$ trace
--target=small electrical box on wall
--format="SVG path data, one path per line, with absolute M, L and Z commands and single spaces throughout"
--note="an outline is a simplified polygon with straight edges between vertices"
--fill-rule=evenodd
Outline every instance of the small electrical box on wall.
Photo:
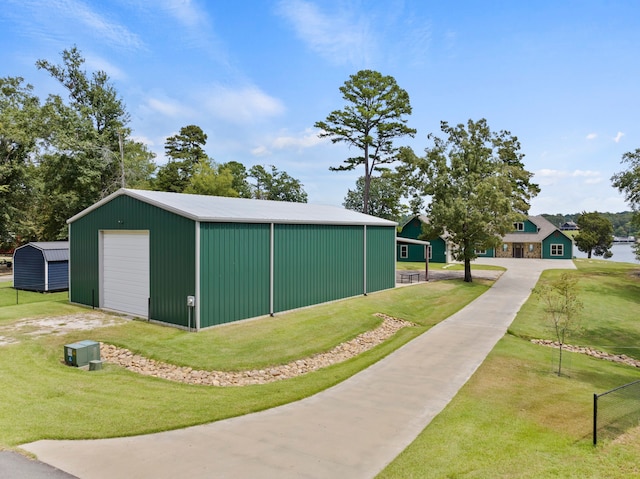
M 187 296 L 187 306 L 190 307 L 195 307 L 195 296 Z

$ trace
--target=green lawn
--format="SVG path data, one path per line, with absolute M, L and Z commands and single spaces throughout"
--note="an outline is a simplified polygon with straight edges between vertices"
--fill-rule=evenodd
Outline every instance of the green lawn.
M 278 315 L 274 317 L 216 328 L 195 334 L 138 321 L 83 332 L 35 337 L 20 336 L 20 343 L 0 347 L 0 449 L 44 438 L 61 439 L 114 437 L 147 433 L 199 424 L 269 408 L 308 396 L 340 382 L 380 359 L 470 302 L 489 287 L 489 282 L 440 281 L 386 291 Z M 388 341 L 353 359 L 300 377 L 264 385 L 226 388 L 187 385 L 139 375 L 107 363 L 102 371 L 90 372 L 62 365 L 63 345 L 83 339 L 107 341 L 153 358 L 201 369 L 212 368 L 226 370 L 255 368 L 282 363 L 328 349 L 376 326 L 381 320 L 372 316 L 377 311 L 414 322 L 416 326 L 403 329 Z M 49 297 L 49 301 L 0 308 L 0 314 L 9 309 L 14 318 L 0 320 L 0 335 L 11 335 L 10 325 L 19 318 L 46 315 L 57 315 L 86 310 L 69 304 L 53 295 L 42 295 Z
M 640 477 L 640 428 L 630 431 L 622 437 L 603 441 L 596 448 L 592 444 L 592 412 L 593 394 L 640 379 L 640 370 L 581 355 L 566 353 L 563 369 L 567 375 L 558 378 L 553 360 L 557 355 L 553 349 L 530 344 L 529 338 L 552 338 L 533 297 L 524 305 L 509 331 L 462 390 L 409 447 L 377 477 L 384 478 L 618 478 Z M 569 342 L 639 357 L 640 280 L 638 266 L 602 261 L 576 260 L 582 301 L 585 305 L 582 323 L 585 330 L 570 338 Z M 547 280 L 559 275 L 559 271 L 547 271 L 542 279 Z
M 460 263 L 429 263 L 429 270 L 439 270 L 460 271 L 464 271 L 464 264 Z M 425 267 L 425 262 L 397 262 L 395 267 L 399 270 L 417 270 L 424 271 Z M 506 269 L 499 266 L 483 264 L 478 264 L 472 263 L 471 266 L 472 271 L 483 270 L 498 270 L 503 271 Z

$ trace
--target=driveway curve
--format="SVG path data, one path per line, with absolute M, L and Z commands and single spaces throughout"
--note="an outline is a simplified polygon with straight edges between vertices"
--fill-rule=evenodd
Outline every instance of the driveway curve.
M 475 371 L 505 332 L 545 269 L 576 269 L 570 260 L 482 259 L 483 263 L 505 266 L 507 270 L 490 290 L 458 312 L 382 360 L 340 384 L 306 399 L 261 412 L 204 425 L 150 435 L 100 440 L 60 441 L 43 440 L 21 446 L 44 462 L 83 479 L 124 477 L 135 478 L 262 478 L 372 478 L 408 446 L 425 427 L 449 402 Z

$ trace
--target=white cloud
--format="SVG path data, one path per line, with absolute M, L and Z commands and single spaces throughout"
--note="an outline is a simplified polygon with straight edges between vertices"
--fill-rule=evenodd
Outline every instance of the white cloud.
M 332 62 L 338 64 L 350 63 L 355 64 L 366 63 L 369 59 L 370 47 L 375 44 L 375 36 L 370 33 L 369 21 L 363 16 L 356 18 L 347 11 L 343 11 L 338 14 L 332 15 L 321 12 L 317 5 L 309 1 L 301 0 L 282 0 L 278 6 L 278 12 L 291 23 L 296 33 L 311 49 Z
M 91 55 L 87 55 L 85 59 L 87 66 L 92 70 L 101 70 L 107 73 L 110 78 L 117 80 L 123 80 L 127 78 L 126 73 L 119 68 L 103 58 Z
M 205 22 L 207 16 L 205 11 L 199 8 L 195 3 L 190 0 L 163 0 L 160 5 L 177 20 L 185 26 L 188 27 L 194 27 Z
M 586 137 L 587 140 L 592 140 L 596 139 L 598 135 L 595 133 L 589 133 Z
M 255 156 L 264 156 L 269 154 L 270 153 L 267 147 L 263 146 L 259 146 L 251 150 L 251 154 Z
M 176 117 L 192 115 L 192 110 L 176 101 L 172 100 L 160 99 L 152 97 L 147 99 L 146 105 L 151 109 L 166 116 L 172 117 Z
M 280 115 L 285 111 L 285 107 L 280 100 L 270 96 L 253 86 L 249 86 L 236 89 L 233 89 L 219 85 L 216 85 L 207 91 L 201 94 L 202 100 L 202 105 L 206 107 L 211 113 L 220 118 L 236 123 L 256 122 L 266 118 Z
M 565 184 L 577 179 L 579 184 L 589 184 L 591 185 L 600 183 L 603 181 L 602 172 L 590 170 L 566 170 L 542 169 L 534 172 L 534 181 L 537 181 L 540 185 L 545 186 L 554 185 L 562 180 Z
M 304 148 L 312 147 L 324 141 L 324 140 L 318 137 L 318 131 L 310 128 L 307 128 L 301 136 L 296 137 L 292 136 L 280 136 L 274 139 L 272 143 L 272 146 L 277 149 L 281 149 L 293 147 Z
M 613 139 L 614 142 L 619 143 L 622 138 L 624 135 L 624 133 L 622 132 L 618 132 L 617 135 Z
M 326 139 L 318 138 L 319 130 L 307 128 L 300 135 L 296 136 L 284 134 L 267 141 L 267 145 L 262 145 L 255 148 L 251 151 L 254 156 L 263 156 L 271 154 L 273 150 L 295 149 L 299 151 L 303 149 L 314 147 L 322 143 L 327 143 Z

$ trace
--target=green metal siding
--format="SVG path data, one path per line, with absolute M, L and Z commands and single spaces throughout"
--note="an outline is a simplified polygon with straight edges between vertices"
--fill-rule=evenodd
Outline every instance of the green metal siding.
M 478 257 L 481 257 L 490 258 L 495 256 L 495 253 L 494 248 L 487 248 L 485 254 L 478 254 Z
M 70 224 L 70 301 L 81 304 L 92 305 L 92 294 L 95 307 L 99 305 L 99 266 L 98 235 L 100 230 L 148 230 L 150 245 L 150 303 L 151 319 L 183 326 L 188 325 L 188 309 L 186 305 L 186 296 L 195 294 L 195 228 L 194 221 L 166 211 L 125 195 L 115 198 Z
M 367 262 L 367 268 L 366 272 L 367 284 L 367 292 L 372 292 L 395 287 L 395 261 L 393 247 L 395 240 L 395 227 L 375 227 L 369 226 L 366 228 L 367 234 L 366 252 Z
M 211 223 L 200 223 L 200 248 L 201 252 L 200 265 L 201 288 L 200 293 L 200 326 L 204 328 L 241 319 L 269 314 L 270 248 L 270 224 Z
M 447 259 L 446 252 L 446 242 L 440 237 L 436 237 L 432 239 L 427 239 L 430 243 L 431 247 L 431 255 L 430 262 L 439 263 L 446 263 Z
M 396 260 L 400 262 L 425 262 L 424 245 L 419 245 L 404 243 L 398 243 L 396 246 Z M 422 234 L 422 223 L 417 217 L 413 217 L 408 223 L 406 223 L 398 234 L 399 237 L 414 239 L 418 239 Z M 407 252 L 407 256 L 403 258 L 401 255 L 401 246 L 406 246 Z
M 275 225 L 274 274 L 274 312 L 278 312 L 356 295 L 363 293 L 364 271 L 364 235 L 363 226 L 307 225 L 282 224 Z
M 514 229 L 513 233 L 536 233 L 538 232 L 538 228 L 534 223 L 529 220 L 524 220 L 526 221 L 522 221 L 524 229 L 519 231 Z
M 397 261 L 402 262 L 424 262 L 425 258 L 424 249 L 425 249 L 424 245 L 420 245 L 405 243 L 397 243 L 396 250 L 396 255 Z M 401 252 L 402 247 L 406 247 L 407 251 L 406 257 L 402 257 Z
M 572 248 L 573 244 L 570 238 L 569 238 L 559 231 L 556 230 L 546 238 L 542 241 L 542 259 L 572 259 Z M 564 254 L 561 256 L 551 256 L 551 244 L 561 244 L 564 246 L 563 251 Z

